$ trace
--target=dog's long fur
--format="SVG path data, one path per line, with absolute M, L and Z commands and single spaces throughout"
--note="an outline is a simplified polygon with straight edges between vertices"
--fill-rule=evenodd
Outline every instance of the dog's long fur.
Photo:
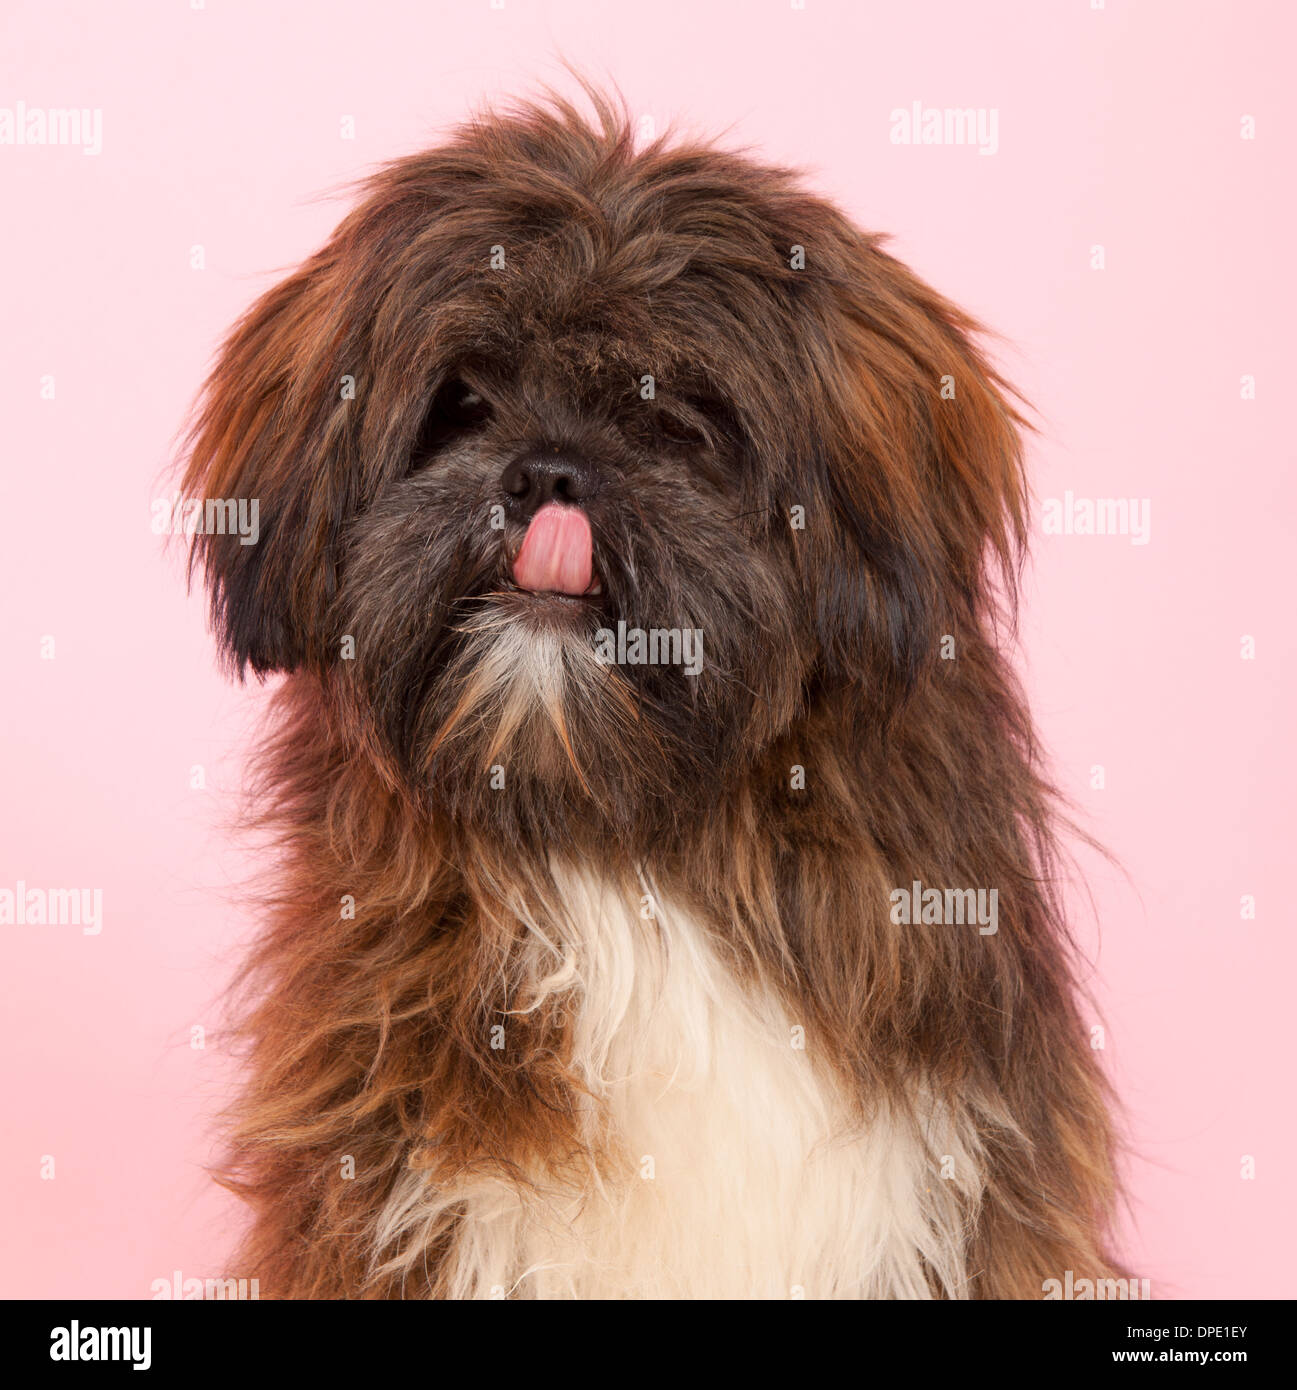
M 185 488 L 195 497 L 259 499 L 260 543 L 207 533 L 196 540 L 225 654 L 236 671 L 282 672 L 259 802 L 283 849 L 278 889 L 246 979 L 247 1076 L 224 1180 L 250 1202 L 255 1220 L 233 1267 L 276 1296 L 1039 1296 L 1045 1278 L 1113 1273 L 1104 1234 L 1115 1191 L 1107 1095 L 1077 1008 L 1057 882 L 1054 808 L 1022 698 L 997 641 L 1026 533 L 1020 422 L 965 317 L 789 174 L 704 145 L 658 143 L 637 153 L 626 116 L 597 97 L 594 126 L 561 100 L 476 120 L 443 147 L 387 167 L 324 249 L 254 306 L 228 340 L 197 416 Z M 508 580 L 521 523 L 491 526 L 503 463 L 536 448 L 593 461 L 602 483 L 588 505 L 603 596 L 582 606 L 520 593 Z M 592 628 L 615 621 L 704 632 L 704 671 L 596 662 Z M 891 921 L 889 893 L 912 882 L 998 890 L 998 930 Z

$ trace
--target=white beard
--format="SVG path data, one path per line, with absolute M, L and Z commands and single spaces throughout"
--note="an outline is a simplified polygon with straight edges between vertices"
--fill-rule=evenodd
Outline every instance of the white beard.
M 925 1100 L 917 1078 L 912 1119 L 875 1108 L 868 1122 L 848 1103 L 832 1062 L 800 1045 L 801 1028 L 772 989 L 742 979 L 712 934 L 686 913 L 655 902 L 647 919 L 641 903 L 583 873 L 558 871 L 566 922 L 544 928 L 530 919 L 534 1000 L 566 995 L 573 1019 L 576 1065 L 590 1093 L 585 1119 L 594 1161 L 580 1181 L 534 1175 L 534 1185 L 482 1172 L 435 1190 L 422 1172 L 404 1175 L 375 1223 L 375 1266 L 420 1269 L 426 1252 L 449 1224 L 454 1236 L 443 1269 L 446 1289 L 457 1298 L 927 1298 L 932 1278 L 947 1297 L 966 1294 L 964 1232 L 983 1185 L 973 1132 Z

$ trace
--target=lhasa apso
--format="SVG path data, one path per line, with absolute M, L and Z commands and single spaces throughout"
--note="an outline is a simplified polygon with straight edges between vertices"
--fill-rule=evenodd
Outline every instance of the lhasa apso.
M 249 1067 L 224 1176 L 255 1214 L 235 1267 L 277 1297 L 1039 1297 L 1048 1278 L 1113 1276 L 1105 1231 L 1115 1189 L 1108 1098 L 1077 1000 L 1054 864 L 1057 815 L 1024 702 L 998 641 L 1027 531 L 1019 417 L 965 317 L 790 173 L 696 142 L 637 145 L 626 115 L 595 95 L 593 124 L 560 99 L 474 120 L 442 146 L 386 166 L 324 248 L 254 305 L 227 341 L 196 416 L 185 490 L 218 517 L 231 500 L 257 499 L 257 542 L 202 526 L 194 542 L 225 656 L 238 673 L 281 674 L 258 808 L 283 853 L 240 1024 Z

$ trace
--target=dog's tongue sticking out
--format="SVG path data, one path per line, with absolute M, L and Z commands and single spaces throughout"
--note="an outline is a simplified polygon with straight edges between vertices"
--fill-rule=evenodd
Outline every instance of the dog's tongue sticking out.
M 593 571 L 592 534 L 588 519 L 580 508 L 551 503 L 542 507 L 533 517 L 513 567 L 513 578 L 520 588 L 532 591 L 547 591 L 574 596 L 585 594 L 591 588 Z

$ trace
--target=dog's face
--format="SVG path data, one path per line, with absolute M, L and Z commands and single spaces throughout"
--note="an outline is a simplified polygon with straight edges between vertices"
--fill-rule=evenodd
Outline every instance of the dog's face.
M 551 833 L 578 814 L 627 831 L 668 821 L 725 789 L 820 701 L 849 694 L 857 719 L 882 723 L 927 675 L 942 634 L 963 631 L 985 601 L 982 567 L 988 547 L 1007 560 L 1021 534 L 1021 485 L 1013 417 L 967 334 L 970 324 L 792 177 L 707 148 L 633 150 L 627 127 L 604 109 L 596 132 L 564 106 L 468 126 L 448 147 L 391 165 L 323 251 L 256 305 L 228 342 L 197 423 L 187 490 L 205 497 L 259 499 L 260 542 L 210 535 L 197 538 L 225 648 L 239 669 L 314 671 L 392 784 L 456 819 L 506 818 Z

